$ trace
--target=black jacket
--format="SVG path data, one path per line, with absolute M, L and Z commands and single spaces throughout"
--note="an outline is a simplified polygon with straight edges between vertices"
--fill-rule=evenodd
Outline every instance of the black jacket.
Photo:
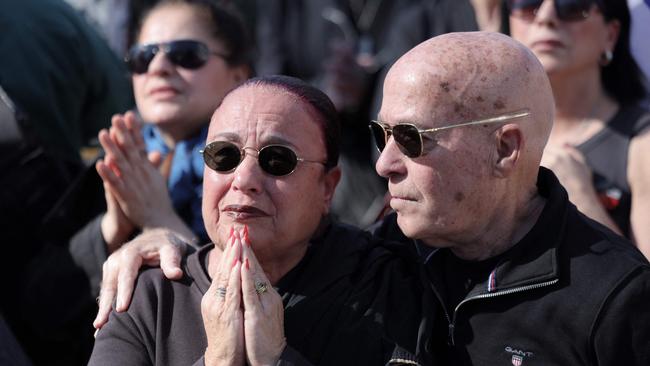
M 579 212 L 568 200 L 567 193 L 550 170 L 541 168 L 538 182 L 539 193 L 548 200 L 536 225 L 496 266 L 483 283 L 476 284 L 455 309 L 444 309 L 445 285 L 441 278 L 445 250 L 434 251 L 426 261 L 426 276 L 434 292 L 432 310 L 422 318 L 434 325 L 426 332 L 421 332 L 419 348 L 447 358 L 446 365 L 650 365 L 650 267 L 646 259 L 628 242 Z

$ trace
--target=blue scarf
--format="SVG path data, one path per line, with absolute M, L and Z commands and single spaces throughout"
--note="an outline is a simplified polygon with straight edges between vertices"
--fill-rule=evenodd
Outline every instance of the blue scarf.
M 204 148 L 208 129 L 207 123 L 199 133 L 185 140 L 177 142 L 174 151 L 169 178 L 167 184 L 170 196 L 175 210 L 184 221 L 201 240 L 201 244 L 210 242 L 203 223 L 201 206 L 202 202 L 202 188 L 204 163 L 200 150 Z M 142 130 L 147 152 L 161 152 L 163 160 L 171 149 L 166 145 L 158 128 L 151 124 L 145 124 Z

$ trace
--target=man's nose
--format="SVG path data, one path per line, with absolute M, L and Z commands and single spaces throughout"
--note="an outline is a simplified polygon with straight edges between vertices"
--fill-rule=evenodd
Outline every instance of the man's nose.
M 392 137 L 389 137 L 387 142 L 376 163 L 375 167 L 378 174 L 385 178 L 390 178 L 391 176 L 405 173 L 405 169 L 403 161 L 406 157 L 399 149 L 395 141 Z

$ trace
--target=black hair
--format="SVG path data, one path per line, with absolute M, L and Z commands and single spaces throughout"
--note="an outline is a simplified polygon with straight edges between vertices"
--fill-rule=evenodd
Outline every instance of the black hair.
M 622 104 L 636 103 L 646 96 L 646 91 L 643 82 L 644 76 L 635 60 L 634 59 L 630 49 L 630 26 L 631 22 L 629 9 L 626 0 L 599 0 L 597 3 L 603 14 L 606 21 L 617 20 L 620 24 L 620 33 L 613 54 L 613 59 L 608 65 L 601 67 L 601 79 L 604 87 L 608 94 Z
M 317 88 L 297 78 L 281 75 L 272 75 L 253 78 L 248 80 L 236 89 L 252 86 L 266 86 L 279 89 L 287 92 L 312 107 L 318 116 L 318 122 L 323 132 L 325 143 L 327 158 L 325 165 L 326 171 L 337 166 L 340 152 L 340 142 L 341 130 L 339 116 L 334 105 L 327 95 Z
M 231 66 L 247 65 L 252 70 L 252 44 L 246 27 L 239 13 L 233 7 L 224 5 L 220 2 L 216 0 L 149 0 L 145 2 L 140 2 L 140 7 L 132 9 L 132 15 L 134 18 L 129 27 L 129 47 L 136 42 L 144 22 L 150 13 L 157 8 L 168 5 L 180 4 L 184 4 L 196 7 L 202 9 L 201 14 L 207 14 L 207 24 L 212 28 L 211 32 L 215 39 L 219 40 L 225 46 L 227 55 L 224 60 Z

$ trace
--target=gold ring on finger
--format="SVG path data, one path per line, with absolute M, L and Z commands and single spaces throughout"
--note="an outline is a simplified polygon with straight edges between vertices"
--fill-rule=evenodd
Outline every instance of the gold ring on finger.
M 258 294 L 261 294 L 267 291 L 268 289 L 268 285 L 267 283 L 262 281 L 259 281 L 255 283 L 255 289 Z

